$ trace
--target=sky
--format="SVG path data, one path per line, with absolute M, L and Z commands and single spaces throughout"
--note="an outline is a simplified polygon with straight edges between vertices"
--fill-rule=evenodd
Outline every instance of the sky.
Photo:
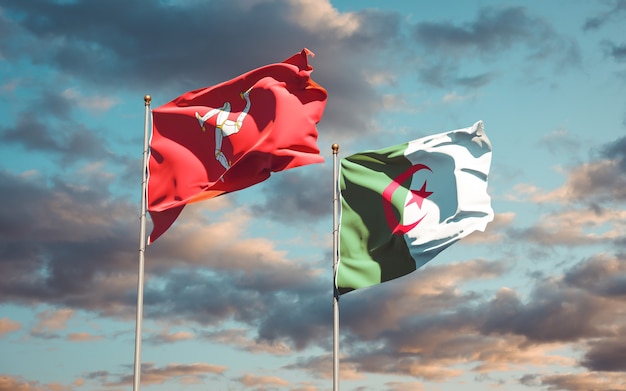
M 325 162 L 277 173 L 259 185 L 187 207 L 170 230 L 146 250 L 141 390 L 318 391 L 332 390 L 332 143 L 339 144 L 339 159 L 364 150 L 378 149 L 483 121 L 494 150 L 488 189 L 496 217 L 486 229 L 461 240 L 414 273 L 392 281 L 345 294 L 340 299 L 340 389 L 347 391 L 450 391 L 455 390 L 558 391 L 626 391 L 626 0 L 490 1 L 208 0 L 28 0 L 0 0 L 0 325 L 0 391 L 116 391 L 132 389 L 137 288 L 145 94 L 150 94 L 153 109 L 190 90 L 213 85 L 260 66 L 282 61 L 306 47 L 314 53 L 312 78 L 328 91 L 327 107 L 318 126 L 318 144 Z

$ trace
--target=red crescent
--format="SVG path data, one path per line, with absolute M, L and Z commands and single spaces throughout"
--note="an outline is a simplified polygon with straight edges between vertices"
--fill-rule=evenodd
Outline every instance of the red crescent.
M 384 190 L 382 194 L 384 211 L 387 223 L 389 227 L 394 235 L 403 235 L 410 231 L 414 228 L 422 221 L 425 216 L 414 222 L 408 225 L 401 224 L 396 218 L 393 210 L 392 197 L 395 191 L 399 188 L 401 184 L 412 176 L 417 172 L 424 169 L 432 171 L 429 167 L 423 164 L 417 164 L 412 166 L 408 169 L 392 180 L 389 186 Z

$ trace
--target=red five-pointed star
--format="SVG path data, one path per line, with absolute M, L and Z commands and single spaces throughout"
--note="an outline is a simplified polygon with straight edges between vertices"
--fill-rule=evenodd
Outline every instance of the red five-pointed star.
M 433 172 L 429 167 L 423 164 L 415 164 L 402 173 L 391 181 L 391 182 L 384 190 L 382 194 L 383 206 L 385 216 L 387 223 L 393 234 L 401 236 L 409 232 L 417 226 L 422 221 L 425 216 L 409 224 L 404 225 L 399 221 L 394 212 L 394 208 L 392 204 L 392 197 L 396 190 L 399 189 L 402 183 L 410 178 L 417 172 L 421 170 L 427 170 Z M 408 203 L 417 202 L 420 207 L 424 198 L 428 197 L 433 192 L 427 192 L 425 188 L 426 184 L 425 182 L 421 189 L 418 191 L 411 190 L 412 200 Z
M 426 190 L 426 181 L 425 181 L 420 190 L 411 190 L 412 198 L 407 202 L 406 206 L 408 206 L 413 203 L 417 203 L 418 207 L 421 209 L 424 198 L 425 199 L 434 193 Z

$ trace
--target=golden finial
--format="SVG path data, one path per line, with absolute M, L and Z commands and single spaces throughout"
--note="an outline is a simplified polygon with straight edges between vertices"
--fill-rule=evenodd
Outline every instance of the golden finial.
M 339 145 L 335 143 L 331 145 L 333 152 L 333 154 L 337 154 L 339 149 Z
M 145 95 L 144 98 L 145 104 L 148 105 L 151 103 L 151 96 L 149 95 Z

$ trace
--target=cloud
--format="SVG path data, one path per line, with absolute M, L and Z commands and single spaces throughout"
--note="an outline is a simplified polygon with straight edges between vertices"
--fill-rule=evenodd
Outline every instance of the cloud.
M 74 388 L 58 383 L 54 383 L 42 384 L 37 381 L 26 381 L 20 377 L 16 377 L 5 375 L 0 375 L 0 391 L 70 391 Z
M 333 197 L 332 190 L 332 172 L 329 168 L 318 169 L 315 175 L 311 175 L 313 170 L 304 168 L 285 172 L 272 178 L 272 182 L 262 188 L 266 196 L 263 203 L 256 203 L 252 207 L 255 214 L 268 216 L 277 221 L 288 222 L 297 226 L 304 224 L 309 224 L 313 221 L 326 220 L 332 215 L 332 203 Z
M 82 108 L 86 108 L 91 114 L 100 114 L 107 111 L 117 103 L 117 99 L 112 97 L 95 95 L 96 96 L 83 96 L 80 92 L 73 88 L 68 88 L 62 91 L 61 95 L 72 104 Z
M 582 365 L 592 371 L 622 372 L 626 370 L 625 355 L 626 343 L 617 336 L 614 338 L 610 338 L 600 341 L 594 341 L 590 343 L 589 351 L 588 349 L 582 361 Z
M 626 170 L 626 137 L 622 137 L 610 143 L 605 144 L 601 149 L 601 155 L 612 161 L 616 161 L 619 166 L 622 170 Z
M 525 185 L 516 187 L 517 190 L 528 194 L 530 199 L 535 202 L 555 202 L 559 203 L 568 202 L 580 202 L 588 204 L 598 204 L 604 202 L 626 200 L 626 176 L 624 176 L 618 160 L 605 160 L 607 159 L 585 163 L 571 169 L 567 174 L 567 179 L 564 185 L 554 190 L 546 192 L 532 185 Z
M 567 153 L 572 154 L 580 149 L 580 144 L 579 140 L 572 136 L 567 130 L 563 129 L 558 129 L 540 139 L 537 145 L 541 147 L 546 148 L 552 153 L 560 152 L 562 151 Z
M 547 34 L 547 25 L 538 19 L 531 18 L 522 6 L 513 8 L 502 8 L 498 9 L 488 8 L 483 9 L 474 21 L 462 27 L 455 26 L 447 22 L 438 23 L 424 22 L 417 24 L 413 32 L 413 37 L 419 42 L 431 49 L 454 55 L 466 54 L 470 51 L 480 52 L 488 52 L 505 49 L 520 41 L 522 42 L 530 37 L 535 37 Z
M 530 228 L 510 228 L 508 237 L 514 237 L 520 240 L 525 240 L 542 245 L 549 246 L 563 245 L 574 246 L 582 246 L 592 244 L 610 243 L 623 238 L 624 219 L 626 218 L 626 211 L 620 209 L 594 208 L 575 209 L 571 208 L 542 215 L 538 221 Z
M 596 16 L 592 16 L 587 18 L 583 27 L 584 30 L 593 30 L 597 29 L 601 27 L 608 22 L 614 19 L 619 19 L 620 14 L 626 12 L 626 1 L 622 0 L 615 0 L 611 9 L 597 14 Z
M 599 390 L 622 391 L 626 391 L 626 382 L 624 381 L 623 374 L 617 373 L 599 373 L 592 372 L 588 373 L 579 373 L 553 374 L 542 377 L 541 382 L 542 386 L 547 386 L 549 390 L 585 391 L 592 390 Z
M 187 2 L 175 4 L 139 1 L 131 4 L 118 0 L 96 5 L 79 2 L 48 2 L 38 0 L 31 2 L 8 1 L 3 4 L 5 13 L 20 13 L 19 23 L 5 22 L 13 37 L 20 36 L 25 43 L 17 50 L 11 46 L 4 48 L 4 55 L 11 61 L 27 60 L 36 66 L 47 66 L 61 73 L 90 83 L 101 89 L 96 97 L 105 97 L 120 89 L 151 91 L 155 103 L 164 102 L 185 91 L 228 80 L 253 68 L 283 60 L 306 46 L 325 60 L 318 65 L 313 59 L 315 80 L 328 87 L 332 102 L 328 106 L 324 122 L 350 133 L 366 129 L 369 115 L 375 115 L 379 105 L 377 94 L 371 86 L 363 81 L 368 70 L 389 69 L 389 63 L 375 65 L 370 60 L 372 47 L 384 47 L 399 35 L 400 16 L 381 12 L 340 13 L 327 2 L 292 1 L 288 0 L 272 1 L 209 3 Z M 105 98 L 94 108 L 105 109 L 115 103 Z M 76 101 L 77 94 L 67 94 L 61 102 Z M 217 35 L 221 37 L 219 46 L 205 38 Z M 187 25 L 185 29 L 176 28 L 182 20 Z M 187 31 L 202 31 L 200 35 L 189 35 Z M 248 36 L 248 31 L 255 31 L 253 39 Z M 344 102 L 341 110 L 336 109 L 339 102 Z M 124 13 L 116 12 L 122 6 Z
M 25 61 L 38 68 L 43 67 L 56 78 L 74 83 L 63 85 L 58 101 L 46 100 L 61 113 L 74 111 L 78 107 L 97 112 L 122 102 L 112 101 L 109 97 L 122 91 L 148 91 L 153 97 L 153 104 L 161 104 L 186 91 L 222 82 L 257 67 L 283 60 L 306 46 L 315 53 L 313 78 L 329 91 L 329 101 L 320 128 L 323 133 L 332 130 L 335 143 L 378 131 L 374 119 L 386 107 L 380 87 L 414 76 L 414 72 L 405 75 L 399 71 L 408 62 L 417 62 L 422 73 L 429 69 L 446 69 L 445 77 L 463 88 L 475 88 L 488 84 L 497 72 L 487 71 L 471 75 L 456 75 L 457 66 L 430 62 L 422 63 L 410 47 L 404 30 L 411 27 L 403 14 L 370 9 L 357 12 L 340 12 L 327 1 L 282 0 L 276 1 L 233 1 L 222 4 L 195 2 L 157 3 L 138 1 L 130 4 L 117 0 L 100 5 L 89 5 L 82 2 L 47 2 L 40 0 L 27 3 L 10 0 L 3 5 L 6 13 L 20 15 L 10 26 L 24 42 L 19 51 L 9 46 L 6 56 L 14 62 Z M 219 47 L 205 38 L 213 35 L 221 37 Z M 98 88 L 97 93 L 86 94 L 87 88 L 78 81 Z M 425 52 L 431 52 L 430 41 L 419 42 Z M 124 6 L 125 12 L 121 15 L 114 10 Z M 523 31 L 534 33 L 537 29 L 533 26 Z M 197 35 L 189 35 L 188 31 L 202 31 Z M 184 21 L 186 29 L 175 27 Z M 491 19 L 502 17 L 497 11 Z M 378 53 L 387 53 L 382 61 Z M 89 16 L 98 14 L 97 21 Z M 255 31 L 251 37 L 245 31 Z
M 415 42 L 423 47 L 425 54 L 419 67 L 421 81 L 426 84 L 439 87 L 447 87 L 456 80 L 456 84 L 474 88 L 488 84 L 495 73 L 494 71 L 467 77 L 458 77 L 458 64 L 463 61 L 471 61 L 498 55 L 513 48 L 526 47 L 526 61 L 533 61 L 539 58 L 551 57 L 564 66 L 580 63 L 579 50 L 575 42 L 556 33 L 545 20 L 532 15 L 523 7 L 491 7 L 481 9 L 475 19 L 462 25 L 455 25 L 449 22 L 421 22 L 413 26 L 411 35 Z
M 618 299 L 626 294 L 626 287 L 625 283 L 626 273 L 626 266 L 622 259 L 604 254 L 600 253 L 574 266 L 564 275 L 564 281 L 570 285 L 602 297 Z
M 11 126 L 0 127 L 0 140 L 6 143 L 18 144 L 28 151 L 51 153 L 59 157 L 63 164 L 73 163 L 80 159 L 113 158 L 107 147 L 108 143 L 97 132 L 71 120 L 58 123 L 54 121 L 44 122 L 35 115 L 25 112 L 20 114 L 15 125 Z
M 471 95 L 464 95 L 466 96 L 459 95 L 455 92 L 451 92 L 443 96 L 442 100 L 444 103 L 461 102 L 465 100 L 469 99 L 473 96 Z
M 56 310 L 46 310 L 36 315 L 39 319 L 33 330 L 40 332 L 44 332 L 62 330 L 67 327 L 67 323 L 70 319 L 74 317 L 75 311 L 68 308 Z
M 467 244 L 485 244 L 492 243 L 490 244 L 501 242 L 504 240 L 507 228 L 511 227 L 516 216 L 515 212 L 504 212 L 500 213 L 496 213 L 492 222 L 490 222 L 484 232 L 477 231 L 462 240 L 462 243 Z
M 245 329 L 228 329 L 201 333 L 201 337 L 210 341 L 235 347 L 239 349 L 253 353 L 267 353 L 275 355 L 287 355 L 292 353 L 292 351 L 286 343 L 277 339 L 273 341 L 256 339 L 249 338 Z
M 342 322 L 350 331 L 360 338 L 367 340 L 379 339 L 378 330 L 396 329 L 408 318 L 427 316 L 436 308 L 444 312 L 474 298 L 473 294 L 463 294 L 460 289 L 460 285 L 476 280 L 486 280 L 498 277 L 507 270 L 502 263 L 479 260 L 470 260 L 466 262 L 445 266 L 430 264 L 409 275 L 395 280 L 386 284 L 346 294 L 341 298 L 345 304 L 342 308 Z M 354 299 L 363 304 L 356 306 L 349 305 Z
M 188 215 L 160 241 L 148 248 L 144 302 L 144 314 L 156 321 L 164 319 L 217 325 L 230 319 L 257 327 L 258 347 L 250 344 L 245 348 L 271 351 L 283 343 L 301 349 L 328 334 L 329 316 L 320 297 L 330 293 L 331 286 L 323 282 L 320 268 L 305 262 L 294 262 L 269 239 L 249 237 L 247 230 L 252 215 L 242 209 L 211 215 L 211 222 L 200 211 L 204 204 L 188 208 Z M 136 300 L 136 225 L 132 222 L 137 210 L 125 201 L 113 199 L 104 186 L 94 187 L 78 183 L 68 183 L 58 180 L 49 186 L 32 176 L 17 176 L 0 171 L 2 202 L 16 207 L 0 211 L 0 271 L 1 296 L 5 300 L 29 303 L 42 303 L 89 311 L 108 316 L 127 318 L 134 316 Z M 58 338 L 57 332 L 72 313 L 65 311 L 41 313 L 41 324 L 35 331 L 40 338 Z M 37 246 L 32 245 L 31 237 L 38 237 Z M 299 303 L 297 312 L 293 310 L 294 301 Z M 157 336 L 154 341 L 163 341 L 163 336 Z M 232 243 L 233 235 L 240 239 Z
M 18 176 L 0 171 L 0 197 L 5 204 L 14 206 L 0 211 L 0 242 L 2 250 L 0 260 L 0 287 L 3 299 L 34 303 L 63 304 L 70 308 L 79 307 L 93 309 L 102 304 L 106 307 L 109 298 L 114 308 L 117 300 L 126 301 L 119 289 L 121 281 L 131 287 L 137 276 L 123 275 L 122 271 L 135 269 L 128 256 L 135 246 L 135 240 L 130 241 L 133 212 L 136 208 L 122 201 L 110 198 L 106 188 L 101 186 L 93 187 L 78 183 L 68 183 L 57 180 L 49 185 L 34 176 Z M 35 246 L 32 241 L 33 236 L 38 239 Z
M 388 391 L 421 391 L 425 390 L 424 386 L 420 383 L 416 382 L 390 382 L 385 384 L 388 387 Z
M 4 335 L 21 329 L 22 327 L 21 323 L 17 322 L 14 321 L 6 317 L 2 317 L 4 318 L 0 318 L 0 337 L 4 336 Z
M 532 300 L 526 305 L 511 290 L 501 290 L 498 294 L 488 305 L 488 313 L 481 326 L 481 330 L 485 335 L 508 333 L 516 335 L 521 335 L 531 341 L 544 342 L 560 342 L 575 341 L 584 337 L 600 336 L 602 327 L 594 323 L 595 318 L 600 315 L 604 307 L 598 306 L 599 301 L 581 291 L 564 289 L 554 283 L 547 283 L 536 286 L 532 294 Z
M 274 376 L 259 376 L 248 374 L 239 378 L 238 381 L 248 387 L 263 385 L 264 386 L 268 385 L 271 386 L 288 386 L 289 382 L 281 378 Z
M 141 371 L 142 373 L 141 380 L 142 384 L 148 385 L 153 384 L 163 384 L 173 382 L 180 384 L 186 384 L 200 382 L 209 375 L 223 375 L 228 369 L 223 366 L 200 363 L 185 364 L 173 363 L 168 364 L 163 367 L 158 367 L 152 363 L 143 363 Z M 85 377 L 91 380 L 97 380 L 102 384 L 108 387 L 126 386 L 133 383 L 133 375 L 118 376 L 106 371 L 98 371 L 87 374 Z M 116 380 L 109 380 L 113 378 Z
M 557 204 L 561 209 L 541 215 L 531 228 L 513 228 L 509 230 L 509 236 L 546 246 L 561 245 L 582 246 L 591 244 L 606 243 L 618 244 L 624 240 L 623 234 L 625 213 L 618 205 L 626 199 L 626 177 L 624 173 L 626 166 L 626 138 L 620 138 L 598 148 L 596 159 L 571 167 L 567 171 L 561 170 L 566 176 L 566 182 L 561 186 L 548 192 L 532 184 L 519 184 L 514 187 L 515 194 L 506 197 L 511 200 L 524 202 L 528 200 L 540 204 Z M 558 132 L 548 137 L 566 137 L 566 133 Z
M 489 84 L 496 76 L 495 74 L 490 72 L 491 73 L 485 73 L 468 77 L 458 77 L 455 83 L 464 87 L 475 89 Z
M 189 381 L 188 377 L 197 378 L 201 378 L 209 374 L 222 374 L 226 371 L 226 367 L 217 365 L 213 365 L 202 363 L 195 363 L 191 364 L 169 364 L 161 369 L 148 364 L 146 370 L 142 369 L 142 382 L 146 384 L 162 384 L 173 379 L 179 379 L 178 381 L 182 383 Z
M 325 354 L 303 359 L 298 359 L 296 363 L 287 365 L 285 368 L 295 370 L 303 370 L 308 372 L 317 378 L 328 379 L 332 379 L 333 367 L 333 358 L 331 354 Z M 346 359 L 345 355 L 340 355 L 339 377 L 342 381 L 359 380 L 365 379 L 366 376 L 351 362 Z
M 321 25 L 328 27 L 332 32 L 340 37 L 348 37 L 356 33 L 362 29 L 361 22 L 357 14 L 351 13 L 341 13 L 329 3 L 309 0 L 291 0 L 290 14 L 289 19 L 294 20 L 308 31 L 313 33 L 317 32 Z
M 193 340 L 196 336 L 194 333 L 186 331 L 181 331 L 171 332 L 168 330 L 163 330 L 163 331 L 156 333 L 150 335 L 145 338 L 146 342 L 157 344 L 162 344 L 175 343 L 180 341 Z
M 468 263 L 427 266 L 408 278 L 399 279 L 392 284 L 378 286 L 373 294 L 371 288 L 342 296 L 342 364 L 358 372 L 404 375 L 431 381 L 441 381 L 460 376 L 466 372 L 459 367 L 473 362 L 472 371 L 483 374 L 499 371 L 536 370 L 533 379 L 549 384 L 553 372 L 545 369 L 554 366 L 575 366 L 578 359 L 562 352 L 566 346 L 577 346 L 581 355 L 581 363 L 594 371 L 618 370 L 619 349 L 610 347 L 620 328 L 621 310 L 624 300 L 623 290 L 602 288 L 623 286 L 626 271 L 618 258 L 605 256 L 585 259 L 565 270 L 560 277 L 537 279 L 527 298 L 510 288 L 502 288 L 492 298 L 475 291 L 465 292 L 460 289 L 460 284 L 473 284 L 487 278 L 504 278 L 504 264 L 472 261 Z M 325 368 L 314 365 L 316 359 L 312 358 L 295 366 L 321 375 Z M 603 372 L 593 374 L 592 378 L 602 384 Z
M 103 339 L 104 337 L 100 335 L 95 335 L 85 332 L 78 332 L 74 333 L 69 333 L 66 340 L 74 342 L 79 342 L 94 341 Z
M 609 41 L 604 41 L 602 44 L 603 47 L 607 56 L 612 58 L 618 62 L 626 62 L 626 44 L 616 44 Z
M 278 250 L 272 239 L 247 237 L 255 212 L 244 207 L 228 209 L 220 214 L 213 213 L 210 221 L 198 212 L 204 206 L 199 204 L 189 206 L 169 234 L 147 250 L 154 260 L 151 266 L 160 271 L 164 271 L 187 264 L 209 269 L 231 277 L 239 288 L 272 291 L 291 288 L 297 286 L 305 288 L 310 280 L 320 274 L 320 270 L 306 263 L 291 262 L 284 250 Z M 234 243 L 231 239 L 235 237 L 239 238 Z M 290 202 L 288 196 L 284 202 Z

